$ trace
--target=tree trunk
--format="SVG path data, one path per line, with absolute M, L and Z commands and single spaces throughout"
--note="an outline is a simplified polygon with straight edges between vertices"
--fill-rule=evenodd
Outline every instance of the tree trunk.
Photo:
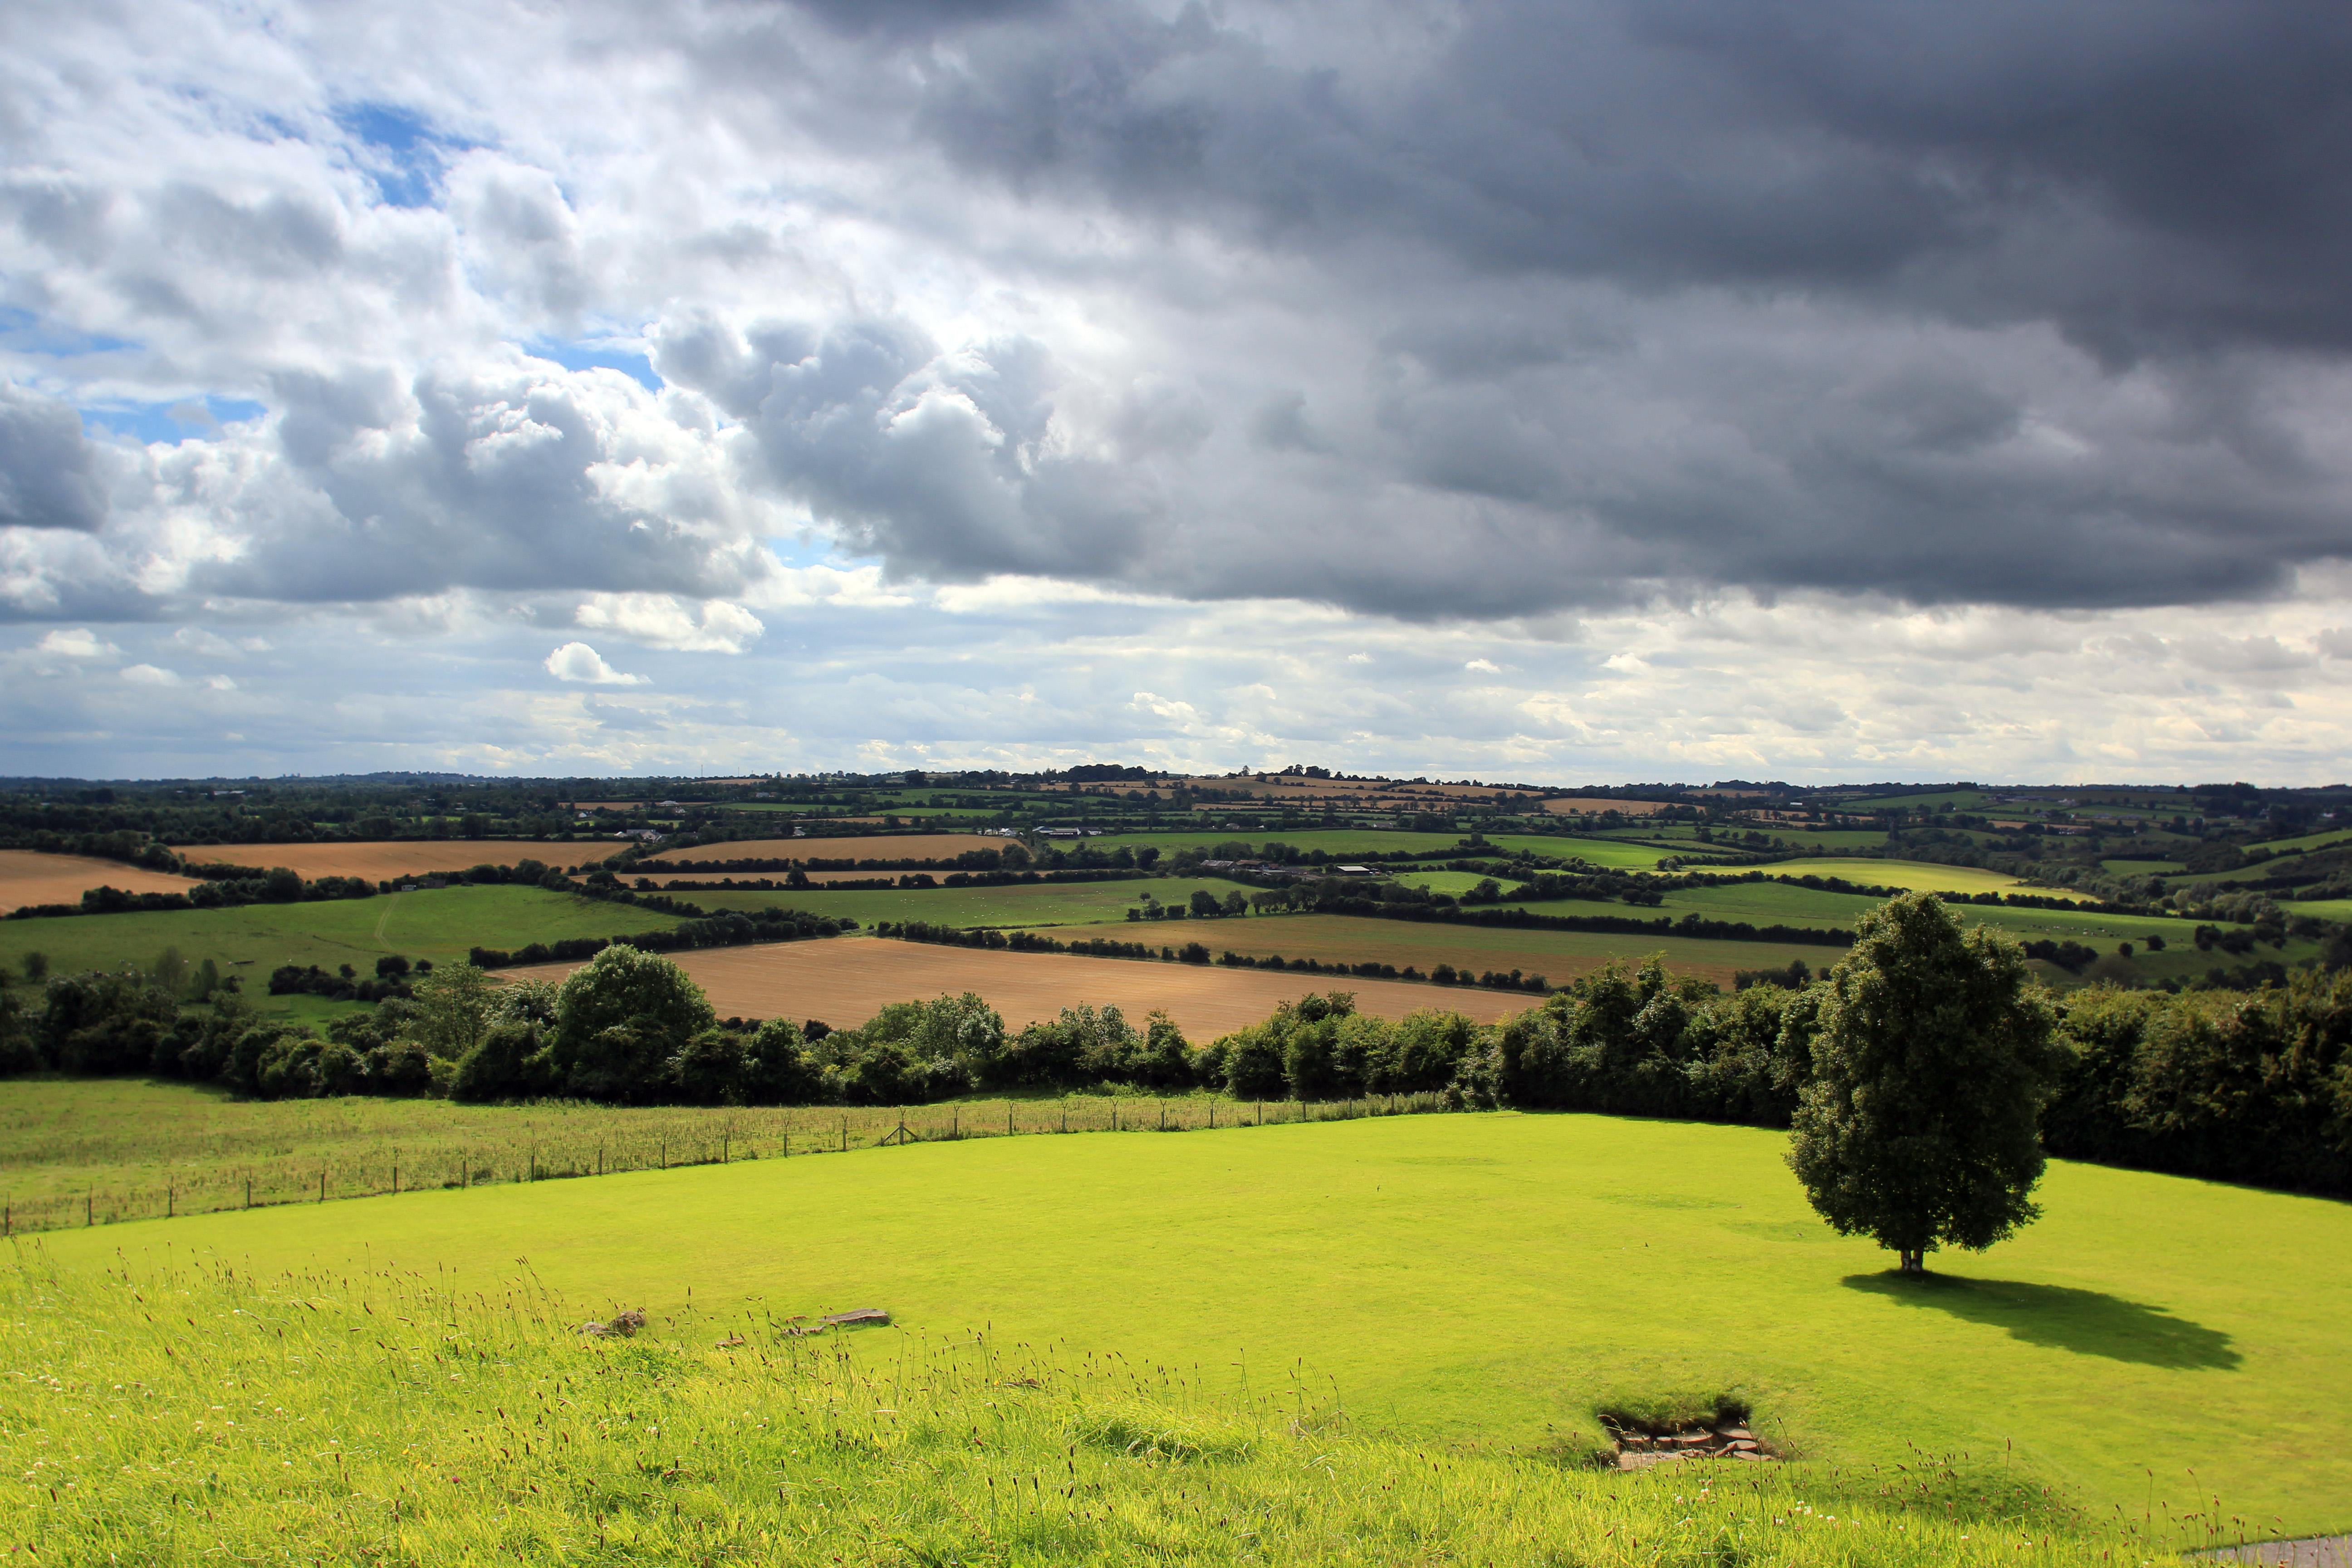
M 1924 1251 L 1919 1249 L 1898 1249 L 1899 1264 L 1899 1272 L 1906 1275 L 1924 1275 L 1926 1271 L 1924 1262 Z

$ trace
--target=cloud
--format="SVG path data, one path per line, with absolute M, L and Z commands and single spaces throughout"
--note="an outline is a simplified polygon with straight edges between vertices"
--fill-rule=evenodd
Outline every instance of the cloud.
M 599 685 L 635 685 L 646 683 L 646 677 L 625 674 L 612 668 L 593 647 L 583 642 L 574 641 L 563 644 L 550 653 L 544 662 L 544 668 L 561 680 Z
M 73 409 L 59 401 L 37 396 L 0 378 L 0 527 L 94 531 L 103 522 L 108 506 L 94 452 Z
M 87 627 L 68 630 L 53 630 L 44 635 L 37 646 L 37 652 L 75 659 L 95 659 L 120 652 L 112 644 L 103 642 Z
M 625 594 L 597 595 L 576 608 L 573 623 L 583 628 L 613 632 L 649 647 L 681 651 L 713 651 L 739 654 L 760 638 L 764 630 L 763 623 L 741 606 L 721 601 L 706 602 L 697 613 L 673 596 L 661 595 Z
M 403 737 L 381 765 L 469 754 L 510 730 L 579 764 L 620 768 L 729 735 L 837 763 L 877 741 L 1057 758 L 1099 743 L 1290 760 L 1289 737 L 1497 773 L 1511 758 L 1711 767 L 1718 756 L 1846 757 L 1862 771 L 1929 765 L 1965 734 L 1999 757 L 2160 756 L 2237 776 L 2207 739 L 2231 727 L 2285 769 L 2306 766 L 2344 651 L 2307 605 L 2352 552 L 2352 166 L 2318 152 L 2344 140 L 2352 20 L 2286 4 L 1926 7 L 1612 0 L 1099 5 L 930 0 L 666 8 L 418 5 L 365 16 L 295 0 L 282 26 L 180 0 L 116 13 L 30 0 L 0 10 L 11 142 L 0 197 L 0 621 L 113 638 L 150 669 L 235 668 L 256 767 L 314 744 L 244 706 L 316 713 L 350 692 Z M 84 734 L 168 733 L 156 761 L 199 772 L 217 736 L 131 681 L 71 681 L 60 674 L 7 710 L 28 754 L 65 756 Z M 635 730 L 586 742 L 582 696 L 537 679 L 549 635 L 713 653 Z M 386 705 L 438 647 L 490 650 L 425 711 Z M 2138 694 L 2095 724 L 2049 668 L 2056 648 Z M 1937 705 L 1857 695 L 1881 658 L 1957 694 Z M 754 709 L 790 668 L 793 721 L 717 715 Z M 1759 648 L 1791 671 L 1769 702 L 1751 689 Z M 1651 741 L 1619 700 L 1636 689 L 1664 706 Z M 2145 668 L 2206 694 L 2139 692 Z
M 1466 661 L 1463 667 L 1466 671 L 1500 674 L 1500 667 L 1486 658 L 1480 658 Z
M 155 687 L 174 687 L 181 684 L 181 678 L 171 669 L 142 662 L 125 667 L 120 673 L 122 680 L 135 685 Z

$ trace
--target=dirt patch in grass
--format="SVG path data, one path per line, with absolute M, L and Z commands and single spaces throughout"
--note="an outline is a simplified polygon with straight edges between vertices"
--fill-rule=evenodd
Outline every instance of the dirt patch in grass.
M 190 879 L 150 871 L 111 860 L 26 850 L 0 850 L 0 912 L 45 904 L 79 904 L 83 891 L 103 885 L 129 892 L 184 892 L 197 884 Z
M 869 937 L 689 952 L 677 960 L 705 991 L 720 1016 L 819 1018 L 841 1026 L 859 1025 L 887 1003 L 971 991 L 982 995 L 1013 1029 L 1081 1004 L 1115 1005 L 1137 1022 L 1154 1007 L 1167 1009 L 1190 1038 L 1202 1042 L 1264 1018 L 1279 1004 L 1313 991 L 1352 990 L 1361 1011 L 1394 1019 L 1427 1007 L 1451 1009 L 1487 1023 L 1535 1004 L 1533 996 L 1409 984 L 1065 955 L 974 951 Z M 504 971 L 507 975 L 559 979 L 576 966 L 560 964 Z
M 174 845 L 179 853 L 201 863 L 215 862 L 266 868 L 283 866 L 311 880 L 323 876 L 357 877 L 378 880 L 413 873 L 444 873 L 465 870 L 482 864 L 511 866 L 527 858 L 559 867 L 603 860 L 620 851 L 619 844 L 497 840 L 421 840 L 220 846 Z

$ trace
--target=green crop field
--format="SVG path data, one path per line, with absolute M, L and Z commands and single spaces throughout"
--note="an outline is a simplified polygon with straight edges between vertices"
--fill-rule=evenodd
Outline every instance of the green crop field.
M 1135 879 L 1097 883 L 1019 885 L 950 889 L 828 891 L 820 889 L 769 891 L 682 890 L 677 896 L 707 910 L 783 907 L 832 917 L 848 916 L 863 922 L 920 921 L 968 929 L 1057 926 L 1124 920 L 1127 908 L 1139 907 L 1147 892 L 1163 904 L 1185 903 L 1195 890 L 1207 890 L 1221 900 L 1230 893 L 1256 891 L 1227 879 L 1139 877 Z
M 1229 951 L 1255 957 L 1313 958 L 1323 963 L 1378 962 L 1430 972 L 1440 962 L 1477 973 L 1518 969 L 1559 984 L 1615 959 L 1636 964 L 1652 953 L 1664 952 L 1670 967 L 1730 985 L 1737 969 L 1784 968 L 1797 957 L 1814 966 L 1834 960 L 1842 949 L 1813 945 L 1548 931 L 1317 914 L 1297 914 L 1201 921 L 1150 928 L 1164 943 L 1179 932 L 1215 952 Z M 1063 928 L 1054 934 L 1068 942 L 1098 936 L 1135 941 L 1136 926 Z M 1658 913 L 1611 906 L 1586 906 L 1596 910 L 1644 917 Z M 1444 1006 L 1444 989 L 1433 987 L 1432 1006 Z M 1576 906 L 1544 905 L 1547 913 Z
M 1939 1256 L 1930 1280 L 1899 1281 L 1874 1245 L 1835 1237 L 1809 1211 L 1781 1161 L 1782 1137 L 1756 1130 L 1566 1116 L 1490 1114 L 1385 1119 L 1181 1135 L 1003 1139 L 148 1222 L 42 1237 L 26 1289 L 53 1267 L 78 1304 L 105 1268 L 136 1280 L 169 1262 L 216 1258 L 254 1281 L 297 1271 L 327 1310 L 373 1274 L 489 1292 L 519 1271 L 590 1312 L 641 1304 L 672 1343 L 702 1344 L 736 1327 L 771 1358 L 783 1316 L 882 1306 L 908 1352 L 982 1331 L 999 1345 L 1184 1368 L 1200 1394 L 1222 1401 L 1296 1388 L 1367 1433 L 1418 1442 L 1533 1452 L 1591 1442 L 1597 1404 L 1731 1390 L 1754 1402 L 1762 1431 L 1812 1461 L 1888 1467 L 1947 1452 L 2062 1489 L 2093 1516 L 2209 1508 L 2304 1531 L 2352 1524 L 2352 1461 L 2338 1439 L 2352 1370 L 2340 1347 L 2341 1302 L 2352 1286 L 2352 1209 L 2332 1203 L 2094 1167 L 2053 1165 L 2041 1223 L 1984 1258 Z M 280 1445 L 304 1453 L 385 1441 L 323 1392 L 289 1407 L 321 1423 Z M 105 1452 L 110 1489 L 175 1484 L 115 1474 L 147 1445 L 190 1437 L 183 1416 L 171 1428 L 123 1421 Z M 50 1313 L 8 1310 L 11 1365 L 52 1365 L 58 1349 L 26 1344 Z M 702 1474 L 725 1456 L 644 1437 L 645 1451 Z M 522 1335 L 593 1365 L 554 1321 Z M 103 1339 L 116 1356 L 155 1354 L 142 1333 Z M 441 1435 L 412 1425 L 396 1441 L 436 1452 Z M 446 1371 L 488 1377 L 495 1357 L 467 1355 Z M 158 1361 L 152 1392 L 178 1399 L 182 1382 Z M 11 1380 L 11 1403 L 48 1396 L 45 1386 Z M 67 1452 L 23 1454 L 74 1478 Z M 868 1340 L 882 1369 L 902 1352 Z M 285 1480 L 311 1485 L 320 1458 Z
M 1980 868 L 1893 859 L 1849 858 L 1830 857 L 1770 862 L 1762 868 L 1768 875 L 1836 877 L 1859 885 L 1893 887 L 1906 889 L 1973 893 L 1982 891 L 2021 891 L 2058 898 L 2074 897 L 2065 889 L 2029 888 L 2011 876 Z
M 1846 829 L 1820 829 L 1783 825 L 1773 825 L 1760 830 L 1769 837 L 1780 839 L 1793 847 L 1812 849 L 1821 853 L 1834 854 L 1856 850 L 1884 848 L 1887 836 L 1883 830 Z
M 247 993 L 258 993 L 260 978 L 280 963 L 316 964 L 330 971 L 345 963 L 370 975 L 376 957 L 393 952 L 440 962 L 462 958 L 473 945 L 506 948 L 576 937 L 599 937 L 675 927 L 679 919 L 655 911 L 526 887 L 473 886 L 397 893 L 362 900 L 249 905 L 235 909 L 79 916 L 0 922 L 0 963 L 19 973 L 26 952 L 41 951 L 56 972 L 152 963 L 166 947 L 175 947 L 192 964 L 212 957 L 226 973 L 247 973 Z
M 1914 811 L 1924 809 L 1949 809 L 1964 811 L 1980 811 L 1990 804 L 1990 797 L 1979 790 L 1948 790 L 1937 792 L 1843 800 L 1839 803 L 1839 810 L 1857 813 L 1900 809 Z
M 1840 894 L 1768 881 L 1684 890 L 1666 894 L 1659 913 L 1694 912 L 1714 919 L 1745 921 L 1759 925 L 1779 923 L 1851 929 L 1861 915 L 1884 901 L 1869 895 Z M 1954 904 L 1953 910 L 1964 922 L 1990 924 L 2025 941 L 2043 937 L 2086 942 L 2143 941 L 2152 933 L 2169 942 L 2189 942 L 2194 922 L 2160 916 L 2115 916 L 2088 911 Z M 1530 910 L 1573 910 L 1574 904 L 1529 904 Z
M 1282 831 L 1254 824 L 1234 830 L 1110 833 L 1087 842 L 1098 848 L 1153 846 L 1168 854 L 1183 847 L 1207 848 L 1237 840 L 1255 847 L 1268 842 L 1283 843 L 1303 853 L 1319 849 L 1331 856 L 1403 853 L 1435 854 L 1457 851 L 1466 857 L 1505 857 L 1522 850 L 1538 855 L 1582 858 L 1603 867 L 1648 869 L 1668 856 L 1690 857 L 1702 847 L 1670 850 L 1598 838 L 1556 835 L 1496 834 L 1484 849 L 1464 849 L 1462 835 L 1368 828 Z

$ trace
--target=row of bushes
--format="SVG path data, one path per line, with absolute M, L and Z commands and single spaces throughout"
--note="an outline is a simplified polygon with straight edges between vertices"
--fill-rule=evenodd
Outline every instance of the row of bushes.
M 249 867 L 213 866 L 194 868 L 214 878 L 184 892 L 130 892 L 104 885 L 84 891 L 78 904 L 48 904 L 21 907 L 7 913 L 7 919 L 35 919 L 78 915 L 164 911 L 239 907 L 256 903 L 284 903 L 373 897 L 377 886 L 364 878 L 324 877 L 309 881 L 284 867 L 259 872 Z
M 0 1062 L 13 1070 L 173 1073 L 259 1095 L 439 1092 L 481 1100 L 557 1095 L 615 1102 L 907 1103 L 983 1089 L 1128 1084 L 1167 1089 L 1208 1089 L 1246 1099 L 1328 1098 L 1440 1089 L 1460 1102 L 1786 1125 L 1812 1069 L 1813 1034 L 1839 973 L 1807 983 L 1791 972 L 1727 994 L 1652 963 L 1591 973 L 1494 1026 L 1436 1007 L 1394 1022 L 1358 1014 L 1346 995 L 1308 996 L 1240 1031 L 1197 1045 L 1161 1015 L 1133 1024 L 1114 1009 L 1076 1007 L 1013 1033 L 975 995 L 895 1005 L 856 1028 L 827 1031 L 780 1020 L 728 1027 L 674 963 L 626 945 L 607 947 L 564 983 L 492 985 L 478 968 L 453 965 L 416 980 L 414 1000 L 394 998 L 318 1034 L 257 1020 L 234 993 L 193 1009 L 172 989 L 137 973 L 51 978 L 35 1013 L 18 990 L 0 991 Z M 2308 973 L 2250 994 L 2087 990 L 2044 1000 L 2063 1051 L 2042 1125 L 2052 1153 L 2187 1174 L 2352 1195 L 2352 972 Z
M 511 952 L 478 946 L 469 951 L 469 961 L 477 969 L 488 970 L 589 959 L 610 947 L 624 946 L 646 952 L 674 952 L 829 937 L 857 928 L 854 919 L 824 917 L 793 910 L 765 908 L 751 911 L 728 911 L 688 921 L 674 928 L 607 938 L 562 939 L 553 942 L 534 942 Z M 656 905 L 669 901 L 648 900 L 647 904 Z

